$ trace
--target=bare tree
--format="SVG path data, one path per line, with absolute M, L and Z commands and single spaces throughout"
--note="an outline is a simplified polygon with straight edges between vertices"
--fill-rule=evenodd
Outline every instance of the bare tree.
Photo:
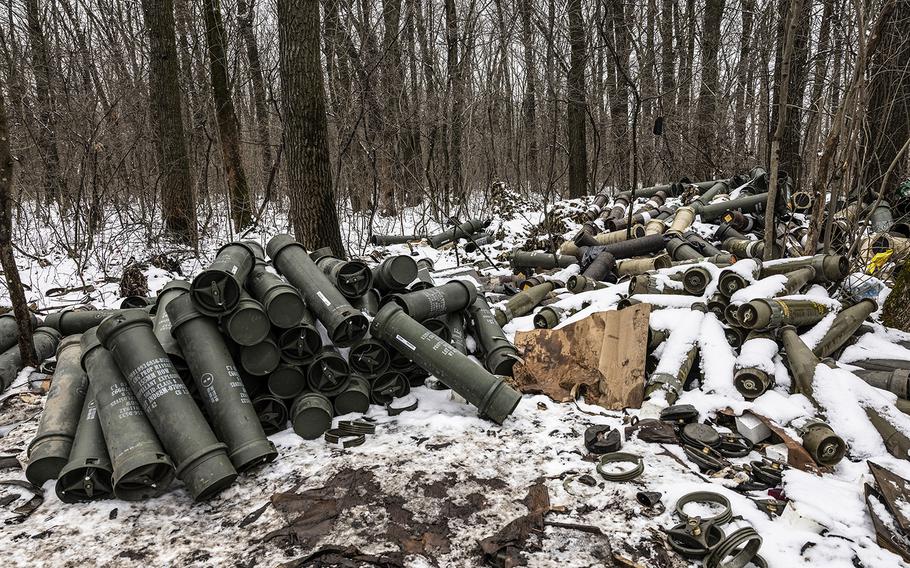
M 571 61 L 567 79 L 568 100 L 567 107 L 567 120 L 569 156 L 569 197 L 581 197 L 587 193 L 588 176 L 586 128 L 585 71 L 586 54 L 584 25 L 581 8 L 581 0 L 569 0 L 568 5 L 569 39 L 571 46 Z
M 339 257 L 346 256 L 341 239 L 330 167 L 325 96 L 319 45 L 320 30 L 319 5 L 315 0 L 278 0 L 279 44 L 282 102 L 284 118 L 285 143 L 288 157 L 286 170 L 290 204 L 289 218 L 297 238 L 310 250 L 327 246 Z
M 175 29 L 173 0 L 141 0 L 149 42 L 149 101 L 155 132 L 158 166 L 160 170 L 162 193 L 162 211 L 166 228 L 176 240 L 195 246 L 198 239 L 195 204 L 189 160 L 185 141 L 178 73 L 178 61 L 175 40 Z

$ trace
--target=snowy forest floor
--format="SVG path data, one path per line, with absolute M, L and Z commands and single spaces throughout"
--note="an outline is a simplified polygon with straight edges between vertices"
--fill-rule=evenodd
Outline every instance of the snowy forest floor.
M 43 503 L 23 521 L 12 511 L 32 498 L 22 487 L 0 485 L 5 538 L 0 546 L 0 565 L 107 566 L 135 565 L 272 566 L 284 563 L 321 566 L 310 554 L 328 546 L 383 566 L 482 566 L 479 542 L 528 512 L 526 498 L 535 482 L 546 485 L 552 510 L 545 519 L 553 525 L 529 538 L 525 555 L 530 566 L 578 567 L 610 565 L 617 558 L 642 566 L 684 566 L 688 563 L 667 549 L 661 530 L 678 523 L 672 512 L 677 498 L 690 491 L 709 489 L 729 497 L 737 521 L 752 524 L 764 539 L 761 553 L 770 566 L 878 567 L 902 565 L 900 558 L 878 547 L 861 491 L 869 476 L 866 458 L 910 479 L 910 463 L 889 456 L 855 401 L 874 396 L 837 373 L 819 399 L 828 406 L 832 427 L 851 444 L 848 458 L 822 477 L 790 468 L 784 474 L 784 489 L 803 519 L 768 517 L 747 497 L 724 487 L 726 480 L 705 478 L 684 456 L 679 446 L 646 443 L 634 438 L 625 442 L 623 449 L 644 456 L 645 474 L 629 483 L 603 481 L 585 456 L 582 434 L 592 424 L 621 427 L 631 416 L 586 405 L 560 404 L 542 396 L 524 396 L 515 413 L 501 427 L 476 417 L 474 408 L 451 399 L 450 391 L 415 389 L 420 408 L 391 418 L 375 405 L 367 416 L 376 420 L 377 430 L 361 447 L 334 449 L 323 440 L 303 441 L 290 430 L 271 436 L 281 455 L 276 462 L 241 476 L 234 485 L 210 501 L 195 504 L 178 483 L 161 498 L 142 502 L 108 501 L 71 505 L 59 501 L 50 481 L 44 487 Z M 118 275 L 130 257 L 145 263 L 154 253 L 173 251 L 165 243 L 149 245 L 139 228 L 111 219 L 90 255 L 75 261 L 61 245 L 59 228 L 43 230 L 22 241 L 19 265 L 30 302 L 45 310 L 88 301 L 97 308 L 118 306 Z M 705 418 L 720 409 L 754 409 L 781 421 L 805 411 L 804 399 L 786 395 L 789 377 L 778 359 L 775 389 L 749 404 L 732 389 L 732 355 L 717 346 L 714 324 L 681 305 L 657 317 L 691 329 L 691 338 L 717 350 L 702 388 L 687 392 L 680 402 L 695 404 Z M 36 429 L 43 396 L 4 394 L 0 409 L 0 455 L 17 455 L 21 460 Z M 174 277 L 192 277 L 231 236 L 215 229 L 204 239 L 202 259 L 180 253 L 178 266 L 145 268 L 152 294 Z M 525 202 L 511 221 L 493 220 L 505 237 L 484 249 L 495 261 L 500 253 L 524 244 L 530 230 L 545 217 L 538 207 Z M 610 288 L 566 297 L 566 305 L 592 302 L 573 321 L 598 310 L 614 309 L 618 291 Z M 910 360 L 910 352 L 887 341 L 897 333 L 881 329 L 854 350 Z M 437 272 L 484 258 L 480 255 L 415 247 L 419 255 L 433 258 Z M 405 212 L 400 219 L 375 219 L 377 233 L 409 233 L 422 217 L 418 212 Z M 345 216 L 343 233 L 354 255 L 370 249 L 362 244 L 361 217 Z M 658 514 L 643 510 L 634 497 L 640 490 L 661 491 L 666 510 Z M 283 215 L 269 213 L 267 226 L 245 237 L 265 243 L 272 234 L 287 231 Z M 9 392 L 25 392 L 42 377 L 25 370 Z M 530 315 L 506 325 L 507 335 L 533 327 Z M 596 487 L 565 481 L 576 474 L 593 475 Z M 891 415 L 902 430 L 910 434 L 910 417 Z M 25 479 L 20 470 L 3 469 L 0 479 Z M 507 262 L 499 262 L 485 274 L 508 274 Z M 806 335 L 821 336 L 829 317 Z M 601 529 L 602 535 L 579 529 L 579 525 Z M 405 253 L 406 244 L 387 248 Z M 809 294 L 819 298 L 826 294 L 820 289 Z M 759 458 L 756 452 L 736 463 Z

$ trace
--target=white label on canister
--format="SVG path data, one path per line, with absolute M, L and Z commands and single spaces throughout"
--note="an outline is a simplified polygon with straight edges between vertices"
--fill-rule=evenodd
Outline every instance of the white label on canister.
M 651 218 L 649 212 L 644 212 L 644 211 L 639 214 L 641 215 L 643 219 L 642 223 L 647 223 Z
M 321 291 L 317 291 L 317 295 L 323 303 L 327 306 L 331 306 L 331 303 L 325 296 Z
M 406 346 L 413 351 L 417 350 L 416 349 L 416 346 L 411 343 L 404 338 L 399 335 L 396 335 L 396 340 L 397 340 L 402 344 Z

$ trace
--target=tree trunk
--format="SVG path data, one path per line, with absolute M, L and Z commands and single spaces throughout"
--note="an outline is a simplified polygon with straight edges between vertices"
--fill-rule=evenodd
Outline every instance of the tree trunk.
M 48 200 L 60 200 L 67 197 L 66 183 L 60 172 L 60 161 L 57 144 L 57 121 L 50 78 L 51 73 L 47 42 L 41 21 L 38 0 L 26 0 L 26 15 L 31 46 L 32 68 L 34 74 L 38 125 L 37 126 L 36 142 L 45 167 L 45 194 Z
M 247 0 L 238 0 L 239 30 L 245 45 L 254 101 L 255 114 L 258 128 L 258 143 L 260 147 L 260 155 L 262 182 L 264 187 L 269 178 L 272 166 L 272 158 L 265 84 L 260 57 L 259 48 L 253 29 L 253 25 L 255 10 L 255 0 L 250 0 L 248 7 Z
M 586 109 L 585 92 L 585 31 L 582 15 L 581 0 L 569 0 L 568 4 L 569 38 L 571 50 L 569 70 L 567 80 L 567 130 L 569 161 L 568 182 L 569 197 L 574 198 L 585 196 L 587 189 Z
M 537 74 L 535 57 L 534 40 L 535 36 L 532 32 L 532 0 L 519 0 L 519 7 L 521 19 L 521 38 L 523 50 L 525 70 L 525 86 L 522 105 L 522 137 L 526 150 L 526 176 L 530 182 L 538 176 L 537 155 L 536 96 L 537 98 L 536 78 Z
M 141 0 L 150 45 L 149 62 L 149 98 L 152 121 L 155 127 L 157 158 L 162 184 L 162 211 L 166 229 L 175 239 L 195 247 L 198 239 L 196 220 L 195 197 L 193 193 L 189 159 L 185 142 L 178 75 L 178 63 L 175 39 L 173 0 Z
M 771 260 L 776 234 L 776 217 L 775 208 L 779 190 L 779 167 L 781 152 L 781 142 L 784 136 L 787 125 L 788 106 L 785 102 L 789 100 L 790 68 L 794 53 L 794 45 L 796 40 L 798 21 L 802 8 L 803 0 L 794 0 L 790 6 L 792 13 L 785 25 L 781 55 L 781 65 L 779 73 L 780 89 L 778 96 L 779 111 L 775 130 L 771 142 L 770 176 L 768 198 L 765 213 L 764 260 Z
M 884 187 L 884 198 L 896 204 L 900 199 L 893 196 L 898 187 L 910 174 L 907 156 L 899 160 L 898 165 L 889 172 L 890 165 L 910 136 L 910 44 L 906 32 L 910 23 L 910 0 L 898 0 L 888 22 L 884 25 L 878 50 L 869 63 L 869 81 L 867 110 L 863 136 L 864 162 L 862 167 L 861 190 L 866 201 L 873 201 Z
M 286 150 L 288 155 L 286 170 L 290 204 L 289 217 L 297 239 L 311 251 L 328 245 L 336 256 L 343 258 L 345 253 L 341 238 L 331 175 L 324 85 L 319 46 L 320 25 L 318 0 L 278 0 L 279 60 Z
M 6 105 L 3 93 L 5 87 L 0 74 L 0 261 L 4 274 L 18 328 L 18 344 L 23 365 L 35 367 L 39 364 L 33 342 L 29 310 L 13 253 L 12 243 L 13 163 L 10 151 L 10 139 L 6 111 Z
M 610 0 L 608 10 L 613 48 L 611 55 L 613 71 L 611 83 L 610 104 L 612 143 L 612 160 L 614 171 L 614 185 L 622 190 L 630 189 L 629 130 L 629 88 L 623 77 L 629 71 L 629 23 L 626 15 L 625 4 L 622 0 Z
M 713 179 L 717 169 L 716 161 L 719 150 L 717 139 L 720 126 L 717 119 L 717 98 L 720 90 L 718 56 L 720 45 L 720 28 L 724 5 L 724 0 L 708 0 L 704 15 L 704 29 L 701 53 L 702 75 L 697 106 L 696 131 L 696 170 L 701 180 Z
M 231 214 L 235 229 L 239 231 L 250 224 L 252 217 L 250 193 L 240 150 L 239 124 L 235 111 L 230 91 L 225 48 L 226 42 L 221 13 L 219 0 L 203 0 L 211 81 L 224 168 L 229 195 Z
M 752 30 L 755 6 L 755 0 L 742 0 L 741 17 L 742 33 L 736 77 L 734 123 L 734 162 L 739 170 L 745 165 L 746 129 L 747 116 L 746 93 L 753 88 L 748 79 L 752 62 L 751 58 Z
M 465 65 L 463 52 L 459 59 L 459 39 L 458 24 L 455 0 L 445 0 L 445 13 L 447 56 L 447 69 L 449 85 L 449 91 L 452 102 L 451 113 L 446 120 L 450 126 L 448 187 L 451 187 L 459 202 L 464 196 L 462 157 L 462 136 L 464 117 L 464 81 L 463 70 Z M 448 199 L 444 206 L 448 207 Z

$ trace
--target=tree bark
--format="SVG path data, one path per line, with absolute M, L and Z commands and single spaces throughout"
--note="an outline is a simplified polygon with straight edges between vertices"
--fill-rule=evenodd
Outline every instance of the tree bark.
M 60 171 L 60 161 L 57 143 L 57 121 L 50 78 L 51 74 L 47 42 L 41 21 L 41 15 L 38 0 L 26 0 L 26 15 L 31 46 L 32 68 L 34 74 L 38 124 L 37 127 L 36 142 L 45 167 L 45 194 L 49 200 L 60 200 L 67 197 L 66 183 Z
M 6 104 L 3 93 L 4 89 L 2 75 L 0 75 L 0 261 L 4 274 L 18 328 L 18 344 L 23 365 L 37 367 L 39 362 L 34 348 L 31 325 L 31 317 L 13 253 L 12 243 L 13 161 L 10 151 L 10 141 L 6 110 Z
M 736 85 L 734 97 L 735 104 L 734 119 L 734 159 L 739 169 L 745 166 L 744 162 L 746 143 L 746 124 L 747 120 L 746 93 L 753 88 L 748 81 L 749 71 L 751 67 L 752 30 L 755 6 L 755 0 L 743 0 L 741 8 L 742 13 L 741 18 L 742 32 L 739 55 L 739 60 L 736 73 Z
M 569 0 L 568 4 L 569 38 L 571 51 L 570 64 L 567 80 L 568 101 L 567 106 L 567 130 L 569 161 L 568 184 L 569 198 L 583 197 L 587 192 L 586 108 L 585 91 L 585 33 L 580 0 Z
M 701 53 L 702 75 L 697 105 L 696 130 L 696 169 L 700 179 L 712 179 L 717 169 L 715 160 L 719 150 L 717 142 L 719 127 L 717 116 L 717 99 L 720 89 L 718 56 L 720 45 L 720 28 L 724 5 L 724 0 L 707 0 L 704 16 L 704 29 Z
M 519 7 L 521 19 L 521 38 L 523 51 L 525 71 L 525 86 L 522 104 L 522 137 L 526 150 L 526 176 L 530 180 L 538 175 L 537 158 L 538 151 L 537 144 L 536 108 L 537 104 L 536 69 L 536 56 L 534 46 L 534 36 L 532 32 L 532 0 L 519 0 Z
M 288 155 L 286 171 L 290 203 L 289 217 L 297 239 L 311 251 L 328 245 L 336 256 L 344 259 L 345 255 L 340 232 L 330 166 L 325 95 L 319 45 L 320 31 L 319 0 L 278 0 L 279 60 L 286 149 Z
M 255 9 L 255 0 L 250 0 L 247 6 L 247 0 L 238 0 L 239 30 L 244 42 L 250 74 L 258 132 L 258 143 L 260 147 L 260 163 L 263 187 L 269 178 L 272 166 L 269 118 L 265 85 L 258 43 L 253 28 Z
M 162 185 L 162 210 L 166 230 L 177 240 L 195 247 L 198 239 L 196 220 L 195 196 L 192 190 L 190 163 L 185 142 L 178 74 L 178 63 L 175 39 L 173 0 L 141 0 L 150 47 L 149 60 L 149 100 L 157 151 L 157 159 Z
M 219 0 L 203 0 L 211 82 L 223 161 L 230 202 L 231 214 L 235 229 L 239 231 L 251 223 L 252 215 L 250 192 L 240 150 L 239 125 L 230 92 L 225 45 L 226 41 Z
M 612 72 L 610 100 L 611 129 L 612 137 L 612 160 L 614 171 L 614 185 L 623 190 L 630 189 L 629 148 L 629 87 L 623 77 L 629 68 L 630 43 L 629 24 L 626 13 L 625 4 L 622 0 L 610 0 L 607 17 L 609 18 L 613 45 L 612 56 Z

